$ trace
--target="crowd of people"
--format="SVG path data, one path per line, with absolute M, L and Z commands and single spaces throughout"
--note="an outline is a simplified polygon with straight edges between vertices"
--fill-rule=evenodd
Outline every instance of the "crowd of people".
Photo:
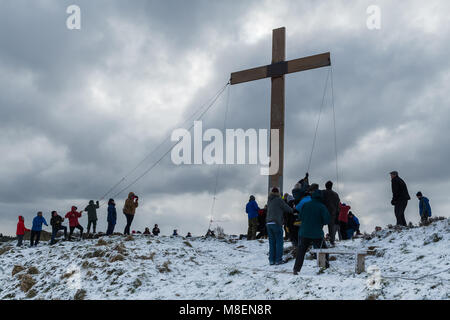
M 63 232 L 65 241 L 69 241 L 73 240 L 73 236 L 75 229 L 79 230 L 79 239 L 83 239 L 84 228 L 79 221 L 83 212 L 87 213 L 88 222 L 87 227 L 87 232 L 89 235 L 92 227 L 92 233 L 96 235 L 98 218 L 97 211 L 100 207 L 99 201 L 90 200 L 84 210 L 78 211 L 77 206 L 72 206 L 70 211 L 63 217 L 59 215 L 57 211 L 51 211 L 50 225 L 52 228 L 50 244 L 52 245 L 56 243 L 56 237 L 59 231 Z M 22 246 L 25 232 L 30 232 L 30 246 L 37 246 L 40 240 L 43 225 L 49 226 L 41 211 L 39 211 L 32 221 L 32 229 L 26 229 L 24 217 L 20 215 L 16 230 L 17 246 Z M 126 221 L 126 225 L 123 234 L 130 235 L 130 230 L 138 205 L 138 197 L 131 191 L 124 203 L 123 211 Z M 114 199 L 109 199 L 107 210 L 107 226 L 106 235 L 113 235 L 117 220 L 117 216 L 116 205 Z M 143 234 L 157 236 L 161 233 L 157 223 L 156 223 L 151 233 L 147 226 Z M 66 218 L 68 221 L 69 229 L 63 225 Z M 177 230 L 174 230 L 172 236 L 178 236 Z M 139 234 L 142 232 L 133 230 L 132 234 Z M 185 237 L 193 237 L 189 231 Z
M 247 239 L 251 240 L 269 237 L 269 265 L 279 265 L 285 263 L 282 258 L 284 240 L 290 240 L 297 252 L 293 273 L 298 274 L 302 267 L 305 254 L 310 246 L 326 249 L 328 245 L 335 246 L 337 232 L 340 241 L 351 239 L 357 235 L 361 235 L 359 220 L 351 210 L 349 205 L 341 201 L 339 195 L 333 189 L 333 181 L 326 182 L 324 191 L 319 189 L 319 185 L 315 183 L 309 184 L 309 176 L 307 172 L 305 177 L 296 183 L 292 191 L 292 195 L 286 193 L 282 196 L 278 187 L 272 187 L 267 203 L 262 210 L 258 205 L 255 198 L 252 194 L 246 206 L 246 212 L 248 216 L 248 226 Z M 406 184 L 399 176 L 397 171 L 392 171 L 390 175 L 393 195 L 391 203 L 394 207 L 394 211 L 398 226 L 407 226 L 404 213 L 410 198 Z M 416 195 L 419 201 L 419 211 L 421 222 L 425 222 L 431 215 L 431 207 L 428 199 L 419 191 Z M 328 234 L 324 235 L 323 228 L 326 224 L 328 228 Z M 329 266 L 328 255 L 326 265 Z
M 283 264 L 283 245 L 285 240 L 290 240 L 296 249 L 297 254 L 294 266 L 294 274 L 298 274 L 302 267 L 305 254 L 311 245 L 315 248 L 326 248 L 335 246 L 337 233 L 340 241 L 351 239 L 356 235 L 360 235 L 360 221 L 352 211 L 350 206 L 341 200 L 337 192 L 333 190 L 333 181 L 327 181 L 324 189 L 320 191 L 318 183 L 309 184 L 309 176 L 307 172 L 305 177 L 296 183 L 291 194 L 286 193 L 282 196 L 278 187 L 272 187 L 267 203 L 262 210 L 258 205 L 255 198 L 252 194 L 246 206 L 246 212 L 248 216 L 248 226 L 247 239 L 252 240 L 269 238 L 269 265 L 278 265 Z M 75 229 L 79 230 L 80 241 L 82 239 L 84 230 L 79 221 L 83 212 L 87 213 L 88 222 L 87 227 L 87 234 L 92 230 L 95 235 L 98 221 L 97 211 L 100 207 L 99 201 L 90 200 L 87 206 L 81 211 L 75 206 L 63 217 L 56 211 L 51 212 L 50 224 L 52 228 L 50 244 L 55 244 L 58 232 L 63 230 L 64 240 L 71 240 Z M 392 198 L 391 203 L 394 207 L 397 226 L 407 226 L 404 213 L 410 198 L 406 184 L 399 176 L 397 171 L 391 171 Z M 30 246 L 38 246 L 43 226 L 49 226 L 40 210 L 33 220 L 31 230 L 26 228 L 23 216 L 19 216 L 16 233 L 18 246 L 22 246 L 25 232 L 30 232 Z M 123 207 L 123 212 L 126 222 L 123 234 L 130 235 L 130 229 L 137 209 L 139 205 L 139 197 L 130 191 Z M 115 200 L 109 198 L 107 212 L 107 226 L 106 235 L 113 235 L 117 221 L 117 214 Z M 419 202 L 419 213 L 423 224 L 431 215 L 430 200 L 419 191 L 416 195 Z M 142 234 L 157 236 L 161 233 L 156 223 L 151 232 L 148 226 Z M 208 230 L 206 237 L 215 237 L 214 231 Z M 172 233 L 173 238 L 179 236 L 177 228 Z M 326 224 L 328 228 L 328 234 L 324 235 L 323 228 Z M 69 227 L 63 225 L 64 219 L 68 219 Z M 193 237 L 189 231 L 186 238 Z

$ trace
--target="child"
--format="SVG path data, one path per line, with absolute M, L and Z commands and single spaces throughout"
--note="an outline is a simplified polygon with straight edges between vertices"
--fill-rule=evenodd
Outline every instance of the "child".
M 71 211 L 66 214 L 65 217 L 69 219 L 69 229 L 70 227 L 69 240 L 73 239 L 71 237 L 75 228 L 79 229 L 80 231 L 80 241 L 82 238 L 83 230 L 84 230 L 82 226 L 79 224 L 78 219 L 79 218 L 83 215 L 82 214 L 81 212 L 76 212 L 77 208 L 76 206 L 72 206 Z
M 36 247 L 39 242 L 43 224 L 48 225 L 45 219 L 42 215 L 41 211 L 37 212 L 37 216 L 33 219 L 31 232 L 30 241 L 30 245 L 32 248 L 33 244 Z M 36 240 L 34 242 L 34 240 L 36 236 Z
M 18 241 L 17 246 L 21 247 L 23 241 L 24 235 L 26 231 L 30 231 L 30 229 L 27 229 L 24 224 L 24 220 L 23 216 L 19 216 L 18 218 L 19 220 L 17 226 L 16 234 L 17 236 Z

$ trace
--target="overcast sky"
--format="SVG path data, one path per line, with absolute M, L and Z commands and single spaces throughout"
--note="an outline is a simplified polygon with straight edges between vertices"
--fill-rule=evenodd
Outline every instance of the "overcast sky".
M 145 157 L 181 123 L 218 91 L 228 80 L 231 72 L 267 64 L 271 62 L 272 29 L 285 26 L 287 37 L 287 60 L 329 51 L 332 59 L 337 132 L 340 195 L 360 219 L 363 230 L 372 231 L 375 226 L 395 223 L 388 171 L 397 170 L 407 183 L 412 197 L 406 212 L 407 221 L 419 222 L 418 205 L 414 195 L 419 189 L 430 199 L 434 215 L 449 216 L 450 208 L 447 200 L 450 187 L 450 136 L 447 131 L 449 118 L 450 49 L 450 3 L 446 1 L 251 1 L 169 1 L 119 1 L 1 0 L 0 10 L 0 233 L 15 234 L 18 214 L 24 215 L 27 228 L 38 210 L 49 220 L 51 209 L 65 215 L 73 204 L 83 209 L 90 199 L 98 199 Z M 143 179 L 116 197 L 118 212 L 117 231 L 123 231 L 125 219 L 121 212 L 128 190 L 140 195 L 140 203 L 132 229 L 141 230 L 158 222 L 164 235 L 177 228 L 183 236 L 189 231 L 198 235 L 207 232 L 218 166 L 175 166 L 168 156 Z M 289 192 L 306 171 L 328 67 L 286 76 L 286 152 L 284 188 Z M 265 205 L 267 177 L 259 175 L 259 165 L 220 167 L 214 217 L 227 233 L 246 233 L 247 222 L 244 208 L 250 194 L 255 194 L 260 205 Z M 230 98 L 226 128 L 268 128 L 270 112 L 270 79 L 266 79 L 229 87 L 203 119 L 204 128 L 222 128 L 227 94 Z M 336 181 L 332 112 L 328 91 L 310 171 L 311 181 L 319 183 L 322 189 L 328 179 Z M 81 9 L 81 30 L 68 30 L 66 7 L 76 3 Z M 368 6 L 375 4 L 381 9 L 381 30 L 369 30 L 366 25 Z M 150 167 L 171 146 L 167 142 L 133 173 L 134 177 Z M 106 207 L 99 209 L 99 231 L 106 231 Z M 112 196 L 132 181 L 131 177 L 113 191 Z M 85 227 L 88 218 L 84 217 L 80 221 Z

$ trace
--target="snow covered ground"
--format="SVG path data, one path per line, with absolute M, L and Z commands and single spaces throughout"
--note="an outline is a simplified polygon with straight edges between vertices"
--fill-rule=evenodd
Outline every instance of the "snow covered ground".
M 337 249 L 354 250 L 376 246 L 376 255 L 366 257 L 366 267 L 377 266 L 380 270 L 380 281 L 368 280 L 375 275 L 364 272 L 358 275 L 354 274 L 355 256 L 339 255 L 335 261 L 331 261 L 331 268 L 324 270 L 318 268 L 315 260 L 306 260 L 298 277 L 292 274 L 294 259 L 281 266 L 269 266 L 267 257 L 268 249 L 267 240 L 255 241 L 241 241 L 229 238 L 219 239 L 156 237 L 139 235 L 131 239 L 121 236 L 107 237 L 77 242 L 61 242 L 54 246 L 42 244 L 36 248 L 16 248 L 14 242 L 0 245 L 0 299 L 232 299 L 450 299 L 450 221 L 445 219 L 426 226 L 399 231 L 392 229 L 383 229 L 371 240 L 358 239 L 337 243 Z M 390 277 L 418 278 L 427 275 L 419 280 L 410 280 Z M 286 249 L 292 245 L 288 242 L 284 244 Z

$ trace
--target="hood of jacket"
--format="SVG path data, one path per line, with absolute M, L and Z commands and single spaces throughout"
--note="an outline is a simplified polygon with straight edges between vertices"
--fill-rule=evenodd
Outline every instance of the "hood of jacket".
M 271 192 L 268 197 L 268 199 L 269 201 L 274 199 L 275 198 L 280 197 L 280 194 L 278 193 Z
M 320 190 L 318 190 L 314 191 L 311 195 L 311 198 L 315 200 L 321 200 L 322 198 L 322 194 Z
M 24 217 L 20 215 L 19 214 L 18 219 L 20 222 L 24 222 Z

